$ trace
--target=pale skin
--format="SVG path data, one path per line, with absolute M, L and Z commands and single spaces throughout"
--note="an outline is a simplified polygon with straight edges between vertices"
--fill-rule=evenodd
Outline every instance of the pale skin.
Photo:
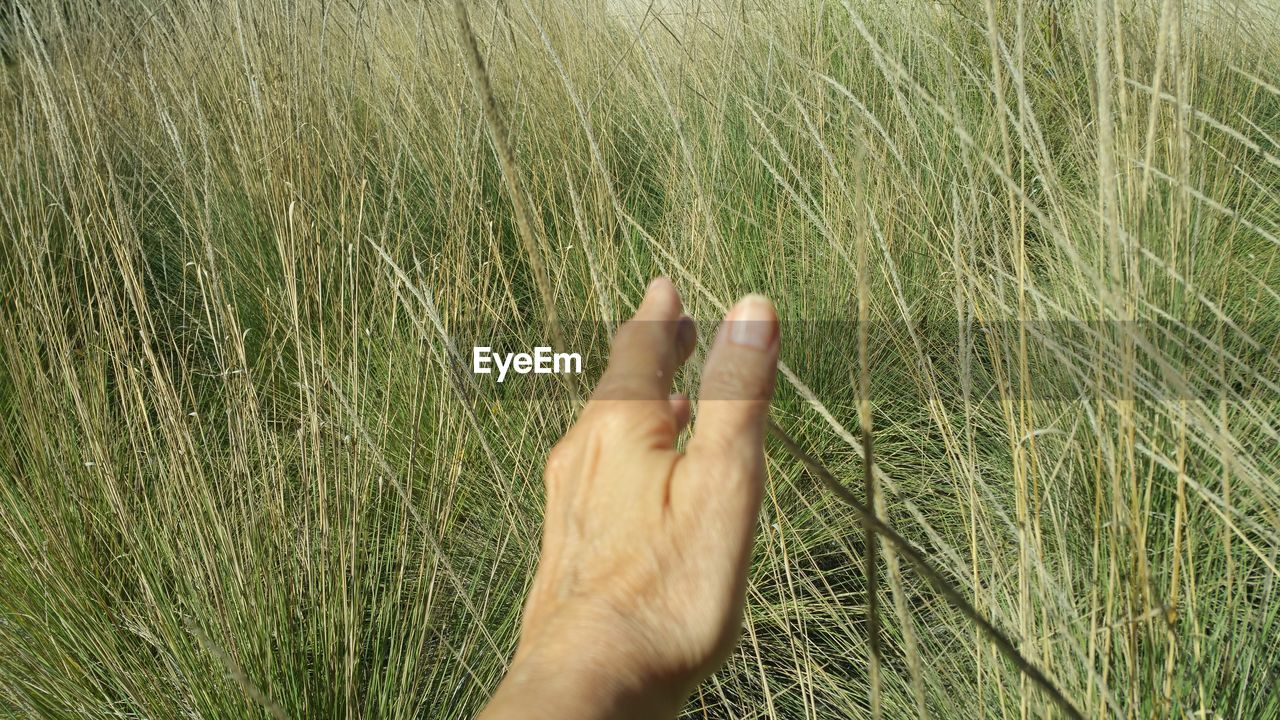
M 577 421 L 552 450 L 545 469 L 546 505 L 541 554 L 524 610 L 518 646 L 510 668 L 481 716 L 481 720 L 610 720 L 674 718 L 693 690 L 728 658 L 741 633 L 747 569 L 763 491 L 765 422 L 775 379 L 779 345 L 776 313 L 766 298 L 748 295 L 730 310 L 713 341 L 703 372 L 696 423 L 683 451 L 676 450 L 677 437 L 690 421 L 690 400 L 671 393 L 673 376 L 695 346 L 693 323 L 683 313 L 680 297 L 669 279 L 652 281 L 635 316 L 616 333 L 607 370 Z

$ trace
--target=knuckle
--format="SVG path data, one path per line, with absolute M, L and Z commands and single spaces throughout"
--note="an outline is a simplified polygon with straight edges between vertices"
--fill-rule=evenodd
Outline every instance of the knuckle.
M 728 400 L 741 399 L 741 393 L 746 384 L 746 379 L 740 364 L 730 364 L 723 367 L 704 381 L 703 391 L 707 399 L 714 400 Z
M 592 422 L 592 429 L 595 434 L 609 436 L 616 436 L 622 434 L 636 422 L 635 415 L 627 402 L 622 400 L 608 400 L 599 404 Z
M 544 481 L 549 489 L 559 484 L 569 467 L 572 451 L 568 440 L 560 440 L 548 453 L 546 465 L 544 471 Z
M 733 362 L 717 368 L 715 373 L 705 379 L 702 390 L 704 400 L 755 401 L 765 399 L 767 392 L 767 385 L 755 370 L 743 363 Z
M 674 415 L 660 409 L 656 401 L 634 400 L 607 400 L 599 402 L 593 410 L 589 425 L 591 434 L 598 438 L 646 438 L 676 432 Z

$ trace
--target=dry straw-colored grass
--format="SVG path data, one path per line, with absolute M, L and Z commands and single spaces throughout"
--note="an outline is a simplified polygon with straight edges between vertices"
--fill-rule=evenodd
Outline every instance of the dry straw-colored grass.
M 1034 668 L 1087 717 L 1276 717 L 1278 615 L 1280 244 L 1280 16 L 1271 4 L 1017 0 L 953 4 L 830 2 L 702 6 L 686 14 L 609 14 L 549 0 L 466 4 L 509 150 L 496 147 L 451 6 L 404 1 L 17 3 L 4 11 L 0 196 L 0 716 L 471 717 L 502 673 L 537 550 L 542 456 L 573 419 L 574 388 L 532 377 L 493 386 L 464 372 L 472 342 L 515 348 L 554 336 L 588 352 L 588 387 L 616 327 L 654 273 L 673 276 L 704 332 L 743 291 L 769 292 L 783 313 L 783 365 L 768 456 L 769 478 L 740 651 L 690 702 L 689 717 L 1060 717 L 1026 668 Z M 985 618 L 1026 666 L 1009 662 L 973 618 Z M 827 472 L 861 513 L 812 482 Z M 701 353 L 678 382 L 691 390 Z

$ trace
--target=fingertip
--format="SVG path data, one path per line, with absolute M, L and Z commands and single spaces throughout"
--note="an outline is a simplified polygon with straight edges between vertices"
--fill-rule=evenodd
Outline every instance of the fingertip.
M 667 317 L 673 315 L 678 315 L 682 308 L 681 298 L 673 282 L 665 276 L 659 276 L 650 281 L 647 287 L 639 309 L 637 313 L 637 317 L 645 316 L 650 317 Z
M 772 303 L 766 296 L 754 293 L 745 296 L 737 302 L 726 316 L 728 326 L 727 337 L 728 341 L 735 345 L 763 351 L 773 346 L 778 337 L 778 321 L 776 312 Z
M 656 291 L 668 289 L 673 292 L 676 290 L 673 282 L 668 276 L 655 276 L 649 283 L 646 290 L 646 294 L 650 294 Z

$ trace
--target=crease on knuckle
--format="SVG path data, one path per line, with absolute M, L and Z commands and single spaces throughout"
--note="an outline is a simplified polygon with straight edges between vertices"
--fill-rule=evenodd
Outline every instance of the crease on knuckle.
M 752 389 L 757 385 L 749 371 L 739 363 L 730 363 L 720 368 L 712 375 L 704 380 L 703 399 L 718 401 L 726 400 L 730 401 L 751 400 L 756 399 L 757 392 Z
M 601 408 L 601 412 L 592 429 L 595 436 L 606 440 L 606 444 L 619 441 L 639 441 L 643 444 L 653 441 L 664 440 L 678 432 L 674 415 L 658 407 L 658 401 L 635 400 L 613 403 Z

